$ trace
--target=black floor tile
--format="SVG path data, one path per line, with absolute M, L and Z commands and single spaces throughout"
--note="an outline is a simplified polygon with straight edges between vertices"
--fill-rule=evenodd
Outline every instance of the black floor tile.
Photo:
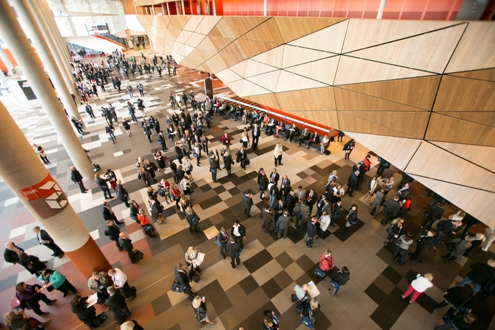
M 217 194 L 221 194 L 223 192 L 227 190 L 221 185 L 213 189 Z
M 285 252 L 284 252 L 275 258 L 277 261 L 282 267 L 284 269 L 294 262 L 292 258 Z
M 254 256 L 261 264 L 262 265 L 264 265 L 271 261 L 273 258 L 269 252 L 265 250 L 263 250 Z
M 166 293 L 161 296 L 151 302 L 151 303 L 155 316 L 157 316 L 162 313 L 169 309 L 172 306 L 169 299 L 168 294 L 167 295 Z
M 257 289 L 259 286 L 255 279 L 250 275 L 248 277 L 244 279 L 239 283 L 244 292 L 248 295 Z
M 336 230 L 333 234 L 334 235 L 340 240 L 343 242 L 353 235 L 356 232 L 362 227 L 364 226 L 364 222 L 358 219 L 357 223 L 348 228 L 348 229 L 345 233 L 344 230 L 346 224 L 345 215 L 347 215 L 347 212 L 343 212 L 342 211 L 343 215 L 336 223 L 340 228 Z
M 309 270 L 313 271 L 315 269 L 316 265 L 316 261 L 311 260 L 308 256 L 304 254 L 300 258 L 296 260 L 296 262 L 305 272 Z
M 233 196 L 235 196 L 239 194 L 240 192 L 240 190 L 236 187 L 234 187 L 228 190 L 228 192 Z
M 385 309 L 388 315 L 394 319 L 398 319 L 407 306 L 397 304 L 394 300 L 389 297 L 387 297 L 381 302 L 380 307 Z
M 263 266 L 259 260 L 255 257 L 254 256 L 249 259 L 243 262 L 244 265 L 251 274 Z
M 225 294 L 221 286 L 217 280 L 215 280 L 209 284 L 201 289 L 200 292 L 211 301 L 213 300 L 222 294 Z
M 438 303 L 428 295 L 424 293 L 417 298 L 416 303 L 417 303 L 427 311 L 431 314 L 435 309 Z
M 222 291 L 218 296 L 213 299 L 211 299 L 211 303 L 213 306 L 217 315 L 221 315 L 231 307 L 233 306 L 231 302 L 225 292 Z
M 282 288 L 286 288 L 289 284 L 291 284 L 293 280 L 292 279 L 287 273 L 285 270 L 283 270 L 279 273 L 273 278 L 278 285 Z
M 273 278 L 269 280 L 269 281 L 262 285 L 262 288 L 266 295 L 267 295 L 269 299 L 271 299 L 281 292 L 281 289 Z
M 373 283 L 368 286 L 368 287 L 365 291 L 366 294 L 376 303 L 380 305 L 383 300 L 388 296 L 382 291 Z
M 389 315 L 384 308 L 380 307 L 378 307 L 371 315 L 370 317 L 378 326 L 384 330 L 387 330 L 391 328 L 394 324 L 396 320 L 389 316 Z
M 390 266 L 388 266 L 382 273 L 383 275 L 393 283 L 396 284 L 400 283 L 399 282 L 403 277 L 403 276 Z

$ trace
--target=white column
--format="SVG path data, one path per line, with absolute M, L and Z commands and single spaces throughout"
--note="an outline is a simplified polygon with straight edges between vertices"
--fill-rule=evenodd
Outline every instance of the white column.
M 263 8 L 264 12 L 264 16 L 267 16 L 267 1 L 269 0 L 264 0 Z
M 162 13 L 164 16 L 166 12 L 165 8 L 165 4 L 163 2 L 161 5 Z
M 212 0 L 213 10 L 213 15 L 216 16 L 216 7 L 215 0 Z
M 91 164 L 88 160 L 86 154 L 74 132 L 72 125 L 66 117 L 55 92 L 50 83 L 31 46 L 30 42 L 24 33 L 17 19 L 16 14 L 7 1 L 0 1 L 0 31 L 2 31 L 2 37 L 9 46 L 25 76 L 26 76 L 33 90 L 40 102 L 56 132 L 58 133 L 66 151 L 74 164 L 85 178 L 89 178 L 93 176 L 93 172 Z M 40 54 L 45 52 L 39 49 Z
M 378 11 L 376 19 L 382 19 L 382 17 L 386 3 L 386 0 L 381 0 Z
M 2 47 L 0 47 L 0 58 L 5 65 L 7 67 L 8 71 L 12 72 L 12 70 L 14 67 L 11 61 L 10 60 Z
M 181 0 L 182 14 L 185 15 L 185 13 L 184 0 Z
M 154 5 L 151 6 L 152 10 L 152 14 L 155 15 L 155 10 Z
M 171 16 L 170 15 L 169 2 L 166 3 L 167 15 Z

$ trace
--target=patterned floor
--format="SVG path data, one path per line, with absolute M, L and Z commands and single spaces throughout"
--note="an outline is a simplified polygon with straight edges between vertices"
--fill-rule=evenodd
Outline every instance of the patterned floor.
M 365 156 L 367 150 L 358 144 L 349 161 L 343 159 L 342 143 L 331 143 L 332 156 L 322 156 L 316 152 L 263 135 L 258 150 L 248 150 L 251 164 L 245 171 L 234 165 L 232 177 L 226 178 L 226 171 L 220 171 L 216 183 L 212 183 L 206 158 L 193 172 L 195 183 L 192 201 L 200 219 L 201 233 L 190 234 L 184 217 L 171 205 L 166 205 L 166 224 L 158 227 L 160 238 L 145 238 L 140 227 L 130 219 L 128 210 L 119 200 L 112 200 L 111 205 L 116 213 L 127 224 L 122 230 L 129 233 L 136 248 L 144 252 L 144 261 L 131 265 L 125 253 L 120 253 L 103 233 L 105 225 L 100 213 L 104 195 L 92 180 L 84 183 L 92 192 L 82 195 L 67 175 L 71 162 L 38 103 L 34 101 L 25 104 L 9 105 L 9 109 L 30 142 L 44 147 L 51 162 L 47 167 L 67 194 L 72 205 L 110 262 L 126 272 L 132 285 L 137 287 L 139 295 L 129 306 L 135 319 L 147 329 L 199 329 L 203 326 L 196 321 L 188 299 L 184 294 L 170 292 L 174 265 L 183 260 L 183 253 L 191 244 L 206 254 L 199 283 L 192 284 L 193 291 L 206 297 L 208 313 L 218 324 L 204 328 L 219 329 L 237 329 L 241 326 L 248 330 L 261 328 L 263 310 L 272 309 L 281 315 L 282 329 L 305 329 L 290 300 L 293 286 L 313 280 L 321 293 L 318 297 L 322 311 L 317 318 L 316 329 L 431 329 L 440 323 L 443 310 L 434 312 L 434 305 L 441 300 L 443 292 L 466 274 L 472 262 L 485 261 L 494 255 L 477 250 L 469 260 L 465 258 L 447 265 L 440 260 L 446 246 L 427 251 L 425 263 L 419 264 L 407 261 L 405 266 L 396 266 L 391 259 L 392 245 L 385 249 L 382 243 L 386 234 L 380 223 L 382 212 L 374 220 L 368 213 L 368 201 L 364 200 L 367 184 L 377 168 L 372 169 L 353 198 L 345 197 L 342 204 L 346 210 L 355 202 L 359 207 L 359 221 L 347 234 L 341 229 L 345 222 L 343 218 L 311 249 L 307 249 L 302 239 L 305 234 L 291 227 L 287 239 L 277 239 L 275 234 L 264 234 L 258 217 L 260 209 L 267 204 L 256 193 L 251 218 L 245 220 L 241 200 L 241 193 L 249 188 L 257 192 L 256 173 L 260 167 L 270 170 L 273 166 L 272 151 L 276 142 L 282 143 L 285 150 L 283 165 L 278 168 L 278 172 L 289 177 L 293 186 L 314 187 L 319 195 L 331 171 L 338 170 L 341 183 L 346 183 L 353 165 Z M 98 117 L 91 121 L 81 106 L 80 110 L 88 128 L 81 141 L 93 160 L 101 165 L 102 169 L 112 168 L 136 201 L 147 208 L 146 192 L 133 167 L 138 155 L 152 160 L 151 152 L 158 147 L 155 137 L 150 145 L 137 123 L 132 125 L 133 136 L 129 137 L 117 125 L 116 130 L 117 144 L 110 143 L 104 133 L 104 119 Z M 59 270 L 84 294 L 88 293 L 86 281 L 65 256 L 61 259 L 50 257 L 51 251 L 39 246 L 31 230 L 37 223 L 4 183 L 0 181 L 0 242 L 13 241 Z M 134 87 L 138 80 L 144 84 L 147 115 L 153 115 L 165 127 L 164 118 L 172 113 L 168 101 L 168 94 L 193 89 L 201 101 L 204 74 L 181 68 L 177 77 L 142 77 L 130 80 Z M 228 260 L 222 260 L 213 239 L 221 226 L 230 227 L 236 219 L 247 227 L 247 236 L 239 267 L 232 269 Z M 329 280 L 320 281 L 312 272 L 324 247 L 331 249 L 337 269 L 347 265 L 352 277 L 338 297 L 329 296 Z M 35 279 L 20 266 L 2 262 L 0 273 L 1 315 L 9 310 L 15 284 L 20 281 L 34 283 Z M 55 305 L 41 309 L 51 312 L 49 329 L 85 329 L 69 310 L 70 296 L 64 299 L 57 293 L 49 293 L 50 297 L 59 298 Z M 431 270 L 435 275 L 434 286 L 411 305 L 400 299 L 400 294 L 407 286 L 406 278 Z M 413 208 L 405 217 L 405 229 L 418 233 L 424 210 L 432 201 L 419 183 L 412 184 Z M 206 131 L 211 148 L 220 144 L 219 139 L 225 130 L 233 137 L 233 150 L 238 149 L 242 124 L 214 116 L 212 128 Z M 475 329 L 494 328 L 495 303 L 492 296 L 487 300 L 476 297 L 475 312 L 479 317 Z M 125 104 L 129 98 L 126 92 L 118 93 L 108 85 L 107 92 L 90 102 L 95 110 L 109 102 L 118 108 L 119 117 L 128 116 Z M 385 173 L 400 182 L 400 175 L 393 167 Z M 219 86 L 214 93 L 232 97 L 228 89 Z M 115 329 L 110 316 L 101 329 Z M 168 168 L 166 173 L 157 175 L 172 180 Z M 454 207 L 449 207 L 445 215 L 455 212 Z M 172 150 L 166 157 L 175 158 Z

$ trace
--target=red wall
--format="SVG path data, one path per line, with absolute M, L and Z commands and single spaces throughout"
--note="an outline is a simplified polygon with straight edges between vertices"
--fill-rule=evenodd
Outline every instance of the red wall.
M 267 16 L 293 16 L 316 17 L 337 17 L 360 18 L 376 18 L 380 0 L 267 0 Z M 426 20 L 454 20 L 458 11 L 461 7 L 463 0 L 387 0 L 383 16 L 384 19 L 403 19 Z M 223 14 L 226 16 L 258 16 L 263 15 L 263 0 L 223 0 Z

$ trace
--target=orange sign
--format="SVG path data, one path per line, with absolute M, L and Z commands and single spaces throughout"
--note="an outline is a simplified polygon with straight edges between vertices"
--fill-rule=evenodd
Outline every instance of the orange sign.
M 54 180 L 49 173 L 42 181 L 30 187 L 18 190 L 38 213 L 42 218 L 47 218 L 55 215 L 61 211 L 68 203 L 67 198 L 55 180 Z

